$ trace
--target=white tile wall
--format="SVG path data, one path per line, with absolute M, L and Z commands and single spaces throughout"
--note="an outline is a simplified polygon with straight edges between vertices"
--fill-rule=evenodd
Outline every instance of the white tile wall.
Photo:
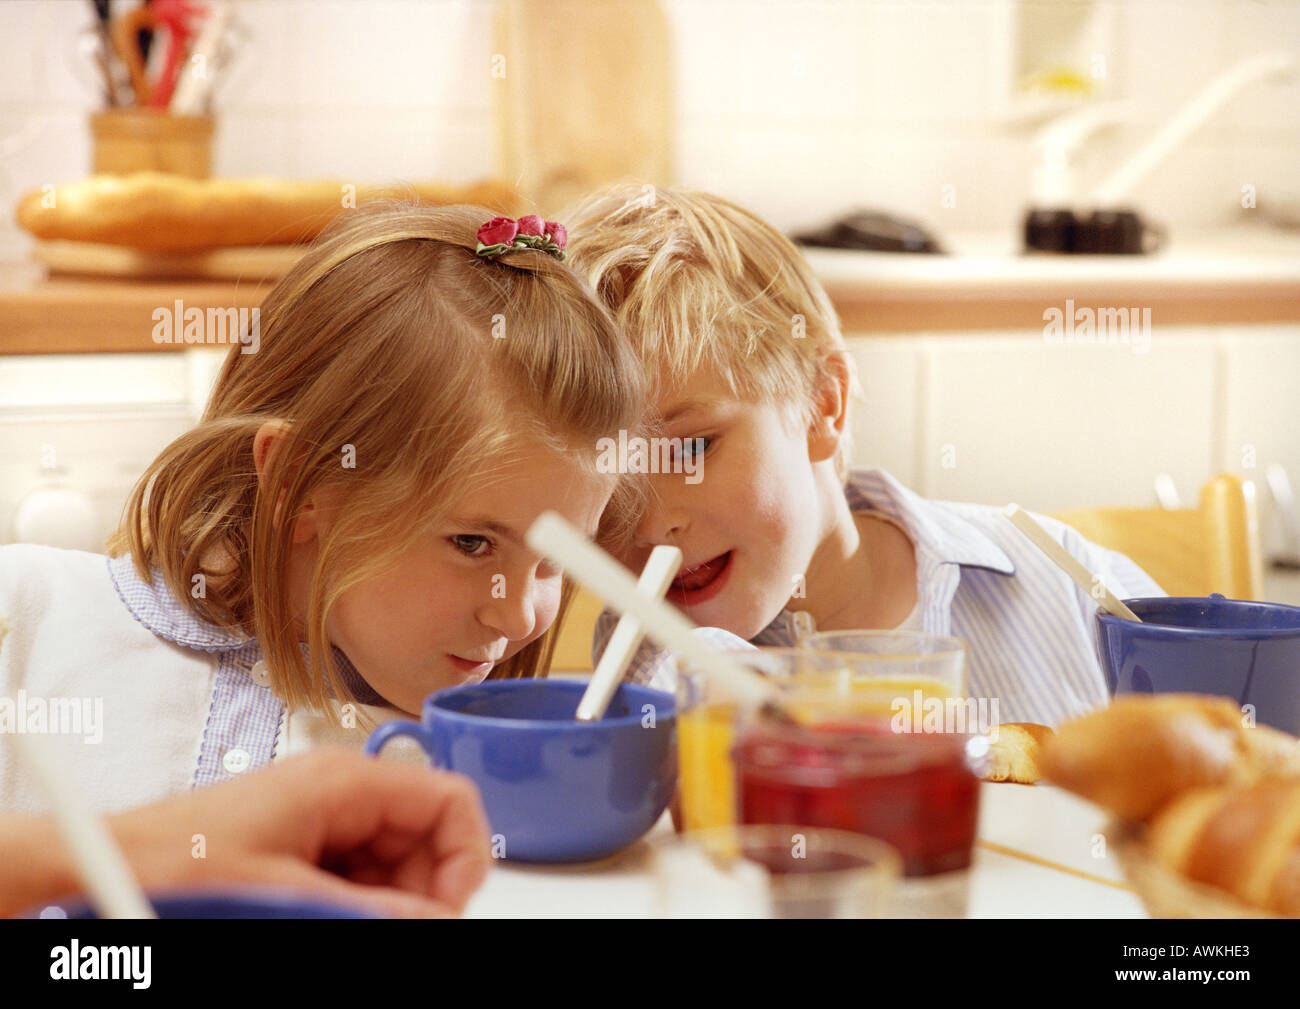
M 674 39 L 679 183 L 725 192 L 788 228 L 813 223 L 857 204 L 876 204 L 921 218 L 939 230 L 1015 227 L 1023 208 L 1031 155 L 1025 134 L 996 121 L 1005 72 L 996 54 L 1008 52 L 1013 0 L 949 0 L 927 3 L 893 0 L 663 0 Z M 465 181 L 493 172 L 492 3 L 482 0 L 245 0 L 238 16 L 248 30 L 244 48 L 218 88 L 217 172 L 224 174 L 430 178 Z M 1112 166 L 1215 73 L 1247 55 L 1278 47 L 1300 53 L 1300 3 L 1295 0 L 1092 0 L 1108 12 L 1107 93 L 1131 97 L 1138 106 L 1136 125 L 1098 139 L 1088 165 L 1090 177 Z M 82 0 L 6 0 L 0 4 L 0 207 L 33 187 L 85 174 L 91 161 L 86 116 L 97 104 L 93 76 L 76 51 L 77 31 L 90 23 L 90 6 Z M 1300 75 L 1286 87 L 1255 87 L 1231 104 L 1213 126 L 1137 191 L 1137 202 L 1174 227 L 1224 224 L 1236 214 L 1243 178 L 1257 184 L 1260 202 L 1299 201 Z M 0 257 L 23 254 L 26 242 L 6 214 L 0 214 Z M 958 206 L 940 209 L 937 186 L 956 185 Z

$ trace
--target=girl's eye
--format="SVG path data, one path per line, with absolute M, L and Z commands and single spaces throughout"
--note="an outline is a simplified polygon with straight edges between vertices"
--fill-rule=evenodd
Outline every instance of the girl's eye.
M 486 537 L 475 535 L 464 534 L 450 537 L 452 544 L 463 554 L 470 557 L 482 557 L 491 552 L 492 543 Z

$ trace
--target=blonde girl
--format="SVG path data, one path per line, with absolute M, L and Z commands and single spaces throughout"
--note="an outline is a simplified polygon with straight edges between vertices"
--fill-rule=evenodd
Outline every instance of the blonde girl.
M 558 571 L 526 548 L 521 537 L 536 516 L 549 508 L 612 543 L 632 505 L 614 499 L 616 477 L 596 471 L 597 441 L 637 426 L 644 402 L 640 367 L 604 309 L 562 261 L 540 248 L 520 248 L 492 258 L 476 254 L 479 229 L 492 215 L 482 208 L 385 206 L 354 212 L 317 243 L 260 306 L 260 341 L 232 346 L 200 424 L 168 446 L 141 477 L 104 556 L 29 546 L 0 547 L 0 610 L 14 626 L 0 662 L 0 689 L 48 699 L 57 693 L 101 707 L 96 742 L 82 740 L 70 763 L 101 808 L 120 808 L 232 776 L 326 740 L 360 745 L 367 725 L 397 710 L 415 714 L 427 693 L 487 677 L 544 676 L 568 592 Z M 41 805 L 0 736 L 0 804 L 21 808 Z

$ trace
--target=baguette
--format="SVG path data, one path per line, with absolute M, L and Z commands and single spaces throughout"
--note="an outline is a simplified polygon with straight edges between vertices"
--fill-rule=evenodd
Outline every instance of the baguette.
M 1042 750 L 1042 771 L 1048 779 L 1127 820 L 1146 821 L 1175 796 L 1192 789 L 1220 786 L 1245 787 L 1267 777 L 1300 777 L 1300 751 L 1294 738 L 1268 727 L 1244 726 L 1241 711 L 1227 698 L 1192 695 L 1164 694 L 1120 696 L 1109 707 L 1063 725 Z
M 30 192 L 19 202 L 16 215 L 19 225 L 39 239 L 103 243 L 161 252 L 180 252 L 222 247 L 296 244 L 314 240 L 343 209 L 348 182 L 265 178 L 194 179 L 160 172 L 140 172 L 123 175 L 96 175 L 55 187 L 50 201 L 41 190 Z M 355 205 L 381 197 L 412 199 L 425 204 L 479 204 L 494 212 L 512 215 L 520 208 L 519 194 L 503 183 L 485 182 L 466 186 L 423 184 L 355 185 Z
M 1040 765 L 1042 744 L 1052 737 L 1053 731 L 1049 727 L 1033 723 L 1004 723 L 997 726 L 995 733 L 990 733 L 989 763 L 983 778 L 994 782 L 1006 781 L 1029 784 L 1037 782 L 1042 776 Z

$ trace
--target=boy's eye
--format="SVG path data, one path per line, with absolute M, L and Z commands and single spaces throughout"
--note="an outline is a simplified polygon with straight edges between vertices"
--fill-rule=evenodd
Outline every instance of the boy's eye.
M 467 556 L 474 557 L 486 556 L 491 550 L 491 541 L 485 537 L 477 535 L 463 534 L 450 537 L 451 542 L 459 551 Z
M 682 453 L 684 458 L 695 458 L 703 456 L 714 439 L 707 437 L 683 438 Z

